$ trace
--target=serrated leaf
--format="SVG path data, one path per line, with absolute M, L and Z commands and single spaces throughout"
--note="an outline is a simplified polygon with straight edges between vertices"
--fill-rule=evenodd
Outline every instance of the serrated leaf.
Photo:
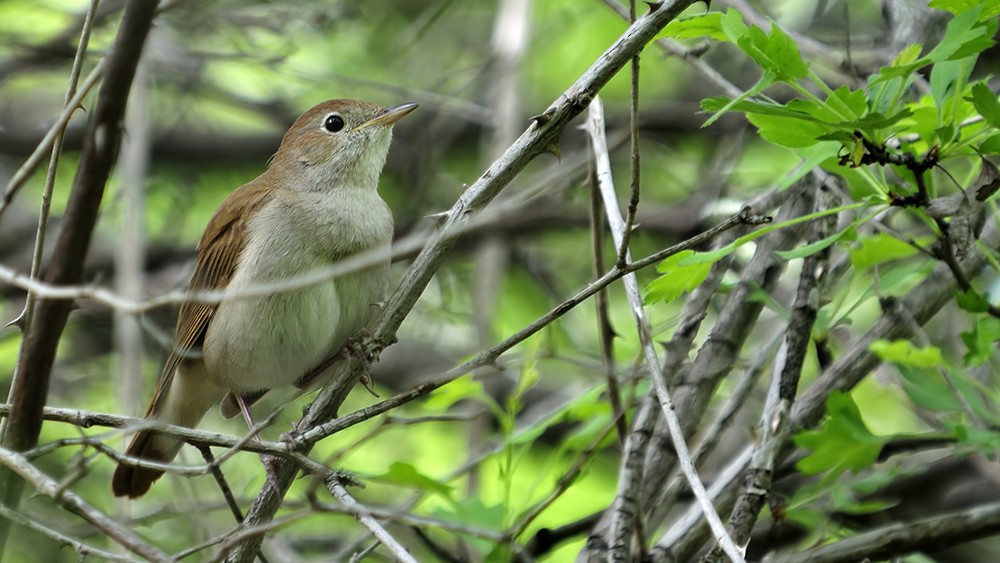
M 793 438 L 794 443 L 800 447 L 809 450 L 809 454 L 797 462 L 796 467 L 805 474 L 817 474 L 830 471 L 823 481 L 831 480 L 846 470 L 858 471 L 874 464 L 884 444 L 888 438 L 876 436 L 869 431 L 862 418 L 859 410 L 851 397 L 843 392 L 834 391 L 827 400 L 827 417 L 818 429 L 800 433 Z
M 862 272 L 880 264 L 912 256 L 918 252 L 916 248 L 887 234 L 879 233 L 862 239 L 855 248 L 848 249 L 851 262 L 856 270 Z
M 722 20 L 724 16 L 721 12 L 708 12 L 689 17 L 682 17 L 674 20 L 664 28 L 663 33 L 667 36 L 682 39 L 689 38 L 708 37 L 722 41 L 728 39 L 722 28 Z
M 798 119 L 758 114 L 748 114 L 746 118 L 757 127 L 761 137 L 777 145 L 790 148 L 805 148 L 821 142 L 821 137 L 830 132 L 830 127 L 819 123 Z
M 955 60 L 976 54 L 989 47 L 993 44 L 990 27 L 996 27 L 995 21 L 991 20 L 980 22 L 979 17 L 982 11 L 982 5 L 976 5 L 966 11 L 960 13 L 949 21 L 944 35 L 939 43 L 925 58 L 934 63 L 950 60 Z
M 987 123 L 996 128 L 1000 128 L 1000 102 L 995 94 L 983 83 L 976 83 L 971 90 L 971 96 L 965 98 L 972 102 L 977 111 L 984 119 Z
M 793 109 L 789 106 L 773 103 L 758 102 L 742 99 L 734 99 L 723 96 L 717 96 L 704 99 L 701 103 L 701 108 L 706 111 L 714 112 L 723 110 L 734 111 L 799 119 L 815 122 L 821 121 L 803 109 L 803 104 L 810 104 L 815 105 L 815 101 L 803 100 L 796 106 L 800 109 Z
M 941 377 L 934 373 L 923 369 L 915 369 L 902 365 L 898 367 L 903 383 L 902 387 L 907 396 L 916 405 L 922 408 L 938 412 L 958 412 L 962 411 L 962 406 L 952 391 Z
M 978 367 L 991 360 L 996 352 L 997 344 L 1000 340 L 1000 319 L 990 316 L 982 316 L 974 320 L 972 330 L 961 333 L 961 338 L 967 349 L 967 353 L 963 357 L 964 364 L 971 367 Z
M 983 313 L 989 310 L 989 302 L 986 297 L 974 291 L 963 291 L 956 294 L 956 301 L 960 308 L 971 313 Z
M 966 84 L 973 65 L 973 61 L 967 60 L 938 61 L 931 69 L 930 83 L 932 97 L 939 108 L 945 104 L 946 99 L 954 96 L 956 87 Z
M 978 21 L 986 21 L 1000 16 L 1000 0 L 931 0 L 929 7 L 950 12 L 957 15 L 976 7 L 980 8 L 981 12 L 978 17 Z
M 645 289 L 645 303 L 666 302 L 671 302 L 685 293 L 694 289 L 705 280 L 711 269 L 711 263 L 701 263 L 683 266 L 679 264 L 685 258 L 694 255 L 694 251 L 686 250 L 669 257 L 659 264 L 657 269 L 664 274 L 649 283 Z
M 920 348 L 905 340 L 890 341 L 881 339 L 873 342 L 869 345 L 869 350 L 884 361 L 896 364 L 922 368 L 945 367 L 945 361 L 939 348 L 932 346 Z
M 720 27 L 725 37 L 732 43 L 736 43 L 741 39 L 747 36 L 749 29 L 745 23 L 741 12 L 733 8 L 729 8 L 720 21 Z
M 888 128 L 905 119 L 910 118 L 913 114 L 913 110 L 906 108 L 891 115 L 886 115 L 879 112 L 872 112 L 856 120 L 837 123 L 836 125 L 846 130 L 851 130 L 874 131 Z
M 758 27 L 751 27 L 744 36 L 739 38 L 736 42 L 765 72 L 772 74 L 776 81 L 791 82 L 807 77 L 809 68 L 808 64 L 802 57 L 794 40 L 776 23 L 772 22 L 771 34 L 766 34 Z
M 891 64 L 891 66 L 901 66 L 910 64 L 918 60 L 923 49 L 923 44 L 916 43 L 908 46 L 901 51 L 896 57 Z

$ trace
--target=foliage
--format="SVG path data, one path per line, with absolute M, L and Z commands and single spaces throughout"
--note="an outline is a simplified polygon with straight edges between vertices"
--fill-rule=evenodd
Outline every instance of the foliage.
M 712 225 L 735 204 L 762 199 L 817 202 L 801 213 L 781 216 L 793 203 L 764 204 L 753 213 L 772 216 L 770 224 L 746 225 L 638 271 L 652 340 L 667 343 L 667 375 L 693 448 L 716 449 L 698 461 L 703 477 L 720 475 L 745 445 L 761 446 L 745 434 L 760 419 L 790 425 L 781 460 L 794 459 L 799 483 L 775 483 L 759 527 L 799 526 L 802 540 L 770 544 L 754 534 L 750 549 L 800 551 L 856 533 L 851 518 L 892 511 L 902 503 L 882 492 L 923 471 L 921 454 L 936 450 L 945 458 L 996 457 L 1000 444 L 996 350 L 1000 335 L 996 285 L 1000 256 L 980 235 L 996 228 L 1000 115 L 995 79 L 980 69 L 998 31 L 1000 1 L 932 0 L 948 22 L 933 44 L 904 46 L 856 76 L 805 45 L 799 32 L 774 20 L 762 28 L 736 9 L 692 8 L 658 35 L 685 56 L 662 60 L 647 48 L 640 72 L 641 198 L 630 248 L 633 259 L 648 256 Z M 352 472 L 367 488 L 348 488 L 362 504 L 389 510 L 387 529 L 422 561 L 443 550 L 463 560 L 505 561 L 571 523 L 590 523 L 539 554 L 546 561 L 572 561 L 612 524 L 586 518 L 621 505 L 625 455 L 641 436 L 654 445 L 639 455 L 652 470 L 638 479 L 648 549 L 671 533 L 670 509 L 686 486 L 667 461 L 674 452 L 662 431 L 631 428 L 657 396 L 642 362 L 646 340 L 617 281 L 609 286 L 607 311 L 583 303 L 560 310 L 566 299 L 595 280 L 583 135 L 570 126 L 563 135 L 559 157 L 538 157 L 462 238 L 375 369 L 376 398 L 356 390 L 339 414 L 349 415 L 434 378 L 555 310 L 565 314 L 488 365 L 321 441 L 311 459 Z M 321 98 L 358 96 L 387 104 L 416 99 L 424 116 L 400 124 L 381 190 L 396 216 L 400 236 L 427 231 L 428 216 L 448 207 L 497 154 L 488 141 L 498 128 L 494 76 L 503 61 L 486 39 L 497 16 L 492 4 L 444 2 L 302 2 L 295 6 L 230 1 L 179 4 L 163 13 L 146 58 L 152 78 L 146 106 L 154 135 L 145 210 L 149 294 L 176 287 L 203 226 L 226 193 L 259 173 L 289 118 Z M 588 68 L 628 25 L 599 3 L 548 0 L 532 6 L 529 47 L 521 60 L 515 135 Z M 80 3 L 16 3 L 0 6 L 1 94 L 12 109 L 9 128 L 20 132 L 58 113 L 68 65 L 65 53 L 39 47 L 73 25 Z M 111 311 L 83 299 L 64 338 L 49 405 L 116 413 L 141 414 L 139 399 L 117 397 Z M 204 557 L 235 524 L 211 475 L 167 477 L 121 521 L 170 554 L 205 543 Z M 117 446 L 119 432 L 47 422 L 33 462 L 104 513 L 117 512 L 106 489 L 112 463 L 94 444 Z M 316 503 L 334 502 L 310 479 L 300 479 L 282 506 L 289 523 L 273 543 L 301 557 L 349 556 L 371 543 L 370 534 L 349 516 L 328 516 Z M 115 180 L 115 195 L 104 199 L 92 266 L 101 285 L 114 274 L 112 255 L 130 187 Z M 40 494 L 24 500 L 22 514 L 108 550 L 114 542 L 80 532 L 78 518 Z M 221 465 L 240 506 L 248 506 L 265 482 L 259 457 L 243 452 Z M 803 345 L 786 417 L 762 418 L 779 385 L 753 379 L 770 365 L 776 381 L 797 336 Z M 795 411 L 824 375 L 851 361 L 869 362 L 860 377 L 821 395 L 822 417 L 795 419 Z M 604 89 L 612 145 L 627 134 L 629 79 L 625 70 Z M 926 318 L 902 306 L 918 287 L 943 279 L 957 286 Z M 7 555 L 70 561 L 51 538 L 32 534 L 14 538 Z M 83 116 L 75 117 L 56 183 L 55 214 L 64 212 Z M 700 87 L 699 61 L 750 86 L 736 97 Z M 146 350 L 156 357 L 169 340 L 170 315 L 155 309 L 146 315 Z M 263 439 L 275 441 L 300 412 L 283 397 L 264 399 L 258 412 L 283 409 Z M 0 222 L 0 233 L 15 212 L 33 218 L 44 180 L 39 172 Z M 693 561 L 714 543 L 696 529 L 669 547 Z M 98 24 L 88 70 L 113 40 L 117 14 Z M 618 147 L 610 155 L 619 191 L 630 184 L 628 150 Z M 704 115 L 688 130 L 671 102 L 697 98 Z M 18 350 L 16 330 L 0 333 L 0 367 L 13 366 Z M 246 428 L 212 413 L 202 428 L 240 436 Z M 0 241 L 0 263 L 27 272 L 30 251 L 15 255 Z M 773 262 L 759 278 L 747 278 L 761 248 Z M 0 320 L 15 318 L 22 295 L 11 289 Z M 960 265 L 977 252 L 986 256 L 984 268 L 967 274 Z M 790 321 L 807 307 L 815 317 L 796 335 Z M 618 250 L 605 240 L 597 248 L 607 271 Z M 147 390 L 160 364 L 154 356 L 143 363 Z M 747 335 L 715 338 L 749 317 Z M 713 423 L 724 433 L 718 444 L 706 437 Z M 867 335 L 885 324 L 894 332 L 874 339 Z M 781 248 L 768 246 L 784 234 L 793 242 Z M 605 331 L 613 336 L 609 354 L 602 353 Z M 184 463 L 203 463 L 191 450 Z

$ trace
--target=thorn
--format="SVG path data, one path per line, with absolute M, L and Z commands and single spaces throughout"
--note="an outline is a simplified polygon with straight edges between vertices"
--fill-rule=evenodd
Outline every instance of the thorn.
M 656 1 L 648 1 L 644 2 L 649 6 L 649 13 L 655 12 L 662 6 L 663 2 L 662 0 Z
M 371 395 L 376 398 L 380 398 L 380 395 L 374 390 L 373 385 L 372 379 L 368 373 L 363 373 L 359 379 L 360 382 Z
M 3 329 L 10 328 L 8 327 L 16 326 L 19 330 L 23 332 L 25 327 L 24 324 L 25 316 L 25 312 L 23 309 L 22 312 L 15 318 L 3 326 Z
M 559 147 L 557 143 L 552 144 L 545 147 L 545 151 L 553 154 L 561 163 L 561 155 Z
M 537 127 L 541 127 L 547 124 L 551 120 L 552 114 L 552 109 L 547 110 L 541 114 L 530 117 L 530 121 L 535 123 Z

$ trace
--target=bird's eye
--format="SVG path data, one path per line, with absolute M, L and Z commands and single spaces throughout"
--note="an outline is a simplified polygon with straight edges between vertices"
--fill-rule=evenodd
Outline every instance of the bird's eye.
M 339 131 L 343 129 L 345 125 L 344 121 L 339 115 L 331 114 L 326 117 L 324 124 L 324 128 L 328 131 L 334 133 Z

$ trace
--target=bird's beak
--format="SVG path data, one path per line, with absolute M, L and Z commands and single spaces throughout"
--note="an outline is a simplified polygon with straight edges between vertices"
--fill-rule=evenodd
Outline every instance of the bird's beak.
M 394 124 L 419 106 L 415 103 L 407 103 L 398 106 L 386 109 L 384 113 L 356 127 L 354 131 L 373 126 L 388 126 Z

